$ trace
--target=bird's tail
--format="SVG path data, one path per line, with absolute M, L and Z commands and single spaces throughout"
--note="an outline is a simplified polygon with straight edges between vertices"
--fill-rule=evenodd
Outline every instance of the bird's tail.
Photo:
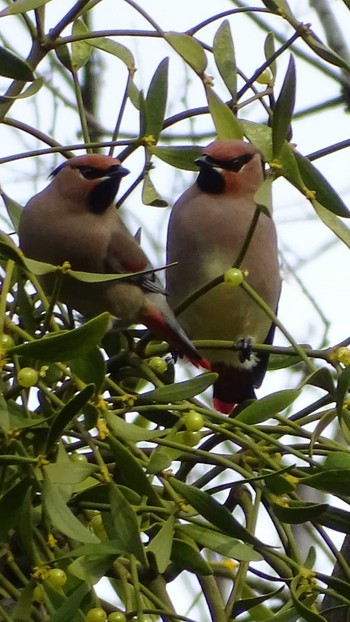
M 157 305 L 152 303 L 150 294 L 147 297 L 141 315 L 141 321 L 158 337 L 164 340 L 179 353 L 189 359 L 191 363 L 197 367 L 200 366 L 208 370 L 212 369 L 210 364 L 205 360 L 194 346 L 182 328 L 177 321 L 174 315 L 163 296 L 157 295 Z

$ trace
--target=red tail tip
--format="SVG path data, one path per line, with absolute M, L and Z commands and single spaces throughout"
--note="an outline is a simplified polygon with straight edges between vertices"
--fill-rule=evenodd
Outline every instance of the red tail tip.
M 237 404 L 224 402 L 217 398 L 213 398 L 213 402 L 215 409 L 224 414 L 230 414 L 233 410 L 236 405 Z
M 208 371 L 212 371 L 212 368 L 210 364 L 207 360 L 203 359 L 202 358 L 199 362 L 199 365 Z

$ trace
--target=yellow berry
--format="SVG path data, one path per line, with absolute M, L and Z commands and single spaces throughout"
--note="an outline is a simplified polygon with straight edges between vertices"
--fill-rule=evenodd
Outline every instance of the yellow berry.
M 13 339 L 10 335 L 6 334 L 2 334 L 1 337 L 0 342 L 0 346 L 1 350 L 6 352 L 8 350 L 12 348 L 15 344 Z
M 40 603 L 44 603 L 45 601 L 45 591 L 42 584 L 39 584 L 35 586 L 33 593 L 33 600 Z
M 99 607 L 97 607 L 89 610 L 86 615 L 86 621 L 89 622 L 107 622 L 107 616 L 106 611 Z
M 47 581 L 49 582 L 52 587 L 57 589 L 63 587 L 67 580 L 67 576 L 66 574 L 62 569 L 58 568 L 49 569 Z
M 34 369 L 30 367 L 24 367 L 18 371 L 17 377 L 18 383 L 22 386 L 27 388 L 30 387 L 34 386 L 38 381 L 39 376 L 37 371 Z
M 196 431 L 190 431 L 186 430 L 183 434 L 183 443 L 191 447 L 198 445 L 201 439 L 201 435 L 200 432 Z
M 183 420 L 185 426 L 187 431 L 190 432 L 196 432 L 202 429 L 202 428 L 204 424 L 204 420 L 202 415 L 194 410 L 190 410 L 184 415 Z
M 108 622 L 126 622 L 127 619 L 124 613 L 122 612 L 115 611 L 108 615 Z
M 150 367 L 155 373 L 159 374 L 163 374 L 167 369 L 167 364 L 165 360 L 161 357 L 157 356 L 153 356 L 148 362 Z
M 229 268 L 224 275 L 224 282 L 230 286 L 234 287 L 238 286 L 243 282 L 244 278 L 243 272 L 240 269 L 236 268 Z
M 265 70 L 261 72 L 259 76 L 256 78 L 256 82 L 260 84 L 267 85 L 271 82 L 272 76 L 270 69 L 266 68 Z

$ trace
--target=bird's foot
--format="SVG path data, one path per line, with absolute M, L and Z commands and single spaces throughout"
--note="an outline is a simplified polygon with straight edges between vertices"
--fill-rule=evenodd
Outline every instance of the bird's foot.
M 245 363 L 246 361 L 250 361 L 252 356 L 252 347 L 253 341 L 251 337 L 245 337 L 237 340 L 236 345 L 236 346 L 240 348 L 239 355 L 239 359 L 241 363 Z

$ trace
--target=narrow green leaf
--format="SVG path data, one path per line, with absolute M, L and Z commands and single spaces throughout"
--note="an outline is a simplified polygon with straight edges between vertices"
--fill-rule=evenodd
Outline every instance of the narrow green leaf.
M 131 506 L 113 481 L 108 484 L 110 497 L 111 511 L 111 518 L 113 522 L 114 530 L 114 538 L 116 542 L 119 542 L 125 552 L 133 554 L 139 560 L 141 564 L 146 564 L 146 557 L 144 548 L 141 541 L 137 518 Z
M 317 613 L 316 608 L 311 609 L 311 603 L 309 607 L 306 603 L 306 600 L 302 601 L 298 592 L 299 581 L 303 579 L 298 575 L 291 580 L 290 589 L 292 598 L 294 606 L 305 622 L 327 622 L 326 618 Z M 316 589 L 312 600 L 316 599 L 317 594 Z
M 306 187 L 309 191 L 314 192 L 316 201 L 329 211 L 341 217 L 350 217 L 350 211 L 340 197 L 321 173 L 310 161 L 299 153 L 295 151 L 295 156 L 297 161 L 301 176 Z
M 275 52 L 274 37 L 273 33 L 269 32 L 266 37 L 264 45 L 265 58 L 268 60 L 272 57 Z M 269 66 L 270 69 L 274 78 L 276 77 L 277 70 L 277 66 L 276 61 L 273 61 Z
M 263 157 L 266 162 L 270 162 L 272 159 L 272 129 L 266 125 L 251 122 L 247 121 L 242 121 L 241 124 L 243 128 L 244 134 L 253 145 L 262 153 Z
M 285 77 L 282 85 L 280 93 L 273 110 L 272 134 L 273 158 L 278 158 L 283 145 L 288 136 L 290 129 L 290 125 L 294 109 L 296 90 L 296 74 L 294 58 L 291 55 Z
M 150 177 L 149 173 L 146 173 L 143 180 L 142 193 L 142 200 L 143 204 L 152 206 L 157 207 L 167 207 L 168 203 L 160 196 L 155 187 Z
M 85 595 L 86 595 L 89 590 L 89 586 L 84 582 L 82 582 L 74 590 L 65 600 L 61 606 L 54 612 L 50 616 L 50 622 L 67 622 L 67 620 L 76 620 L 77 616 L 77 613 Z
M 21 0 L 0 11 L 0 17 L 9 15 L 13 15 L 23 13 L 27 13 L 28 11 L 36 9 L 44 5 L 51 0 Z
M 88 543 L 97 543 L 99 540 L 94 533 L 88 530 L 76 517 L 67 506 L 64 500 L 59 488 L 46 477 L 43 482 L 42 493 L 43 507 L 53 527 L 65 535 L 79 542 Z
M 158 570 L 160 574 L 163 574 L 167 568 L 169 564 L 173 541 L 175 521 L 173 516 L 171 515 L 162 525 L 161 529 L 156 534 L 147 547 L 147 552 L 152 552 L 155 558 Z
M 350 247 L 350 229 L 342 222 L 338 216 L 334 214 L 322 205 L 318 201 L 310 200 L 317 214 L 323 222 L 349 249 Z M 349 214 L 346 215 L 349 217 Z
M 326 527 L 346 534 L 350 533 L 350 512 L 348 512 L 339 508 L 330 507 L 319 517 L 318 522 Z
M 188 445 L 186 448 L 184 441 L 184 432 L 178 432 L 174 429 L 169 432 L 166 437 L 167 442 L 172 443 L 177 443 L 184 446 L 181 448 L 168 446 L 159 444 L 152 453 L 147 468 L 147 473 L 152 474 L 156 474 L 169 468 L 174 460 L 176 460 L 188 450 Z
M 9 217 L 16 233 L 18 232 L 19 224 L 22 212 L 22 206 L 10 197 L 3 191 L 0 186 L 0 195 L 3 200 Z
M 350 72 L 350 67 L 346 60 L 341 57 L 335 52 L 330 48 L 325 45 L 313 32 L 309 30 L 307 34 L 302 35 L 303 39 L 316 54 L 321 58 L 327 62 L 343 69 L 347 72 Z
M 198 167 L 195 163 L 195 160 L 202 155 L 202 150 L 197 147 L 188 147 L 184 146 L 172 147 L 168 147 L 150 146 L 148 149 L 151 153 L 160 159 L 170 165 L 183 170 L 189 170 L 198 172 Z
M 341 419 L 343 414 L 344 402 L 347 398 L 349 390 L 350 384 L 350 367 L 348 367 L 342 371 L 341 375 L 339 376 L 336 394 L 337 412 L 338 417 Z
M 42 86 L 44 82 L 44 78 L 38 78 L 24 91 L 18 95 L 14 96 L 10 96 L 0 95 L 0 103 L 5 103 L 12 102 L 19 99 L 24 99 L 30 97 L 34 95 L 39 91 Z
M 271 394 L 253 402 L 241 411 L 239 413 L 235 418 L 236 421 L 241 421 L 246 424 L 253 425 L 274 417 L 274 415 L 282 411 L 294 402 L 301 392 L 299 389 L 291 389 L 289 390 L 284 390 Z
M 288 507 L 274 503 L 270 503 L 276 517 L 283 522 L 289 524 L 298 524 L 305 523 L 309 521 L 314 521 L 319 522 L 320 517 L 328 508 L 328 504 L 321 504 L 301 502 L 291 502 Z
M 138 395 L 137 400 L 137 404 L 147 403 L 151 403 L 155 401 L 159 403 L 177 402 L 186 399 L 190 399 L 201 393 L 214 383 L 217 378 L 217 374 L 213 373 L 204 373 L 191 379 L 173 384 L 160 387 L 148 392 Z
M 257 539 L 235 519 L 229 510 L 224 506 L 220 504 L 213 498 L 209 494 L 198 489 L 193 486 L 185 484 L 171 476 L 169 481 L 175 490 L 204 518 L 210 523 L 225 533 L 259 548 L 264 545 Z
M 131 52 L 128 48 L 121 44 L 109 38 L 103 37 L 98 38 L 93 38 L 84 40 L 86 44 L 88 44 L 105 52 L 111 54 L 122 61 L 126 65 L 128 69 L 135 69 L 135 61 L 133 56 Z
M 169 32 L 164 35 L 165 39 L 182 58 L 186 62 L 192 67 L 197 74 L 202 75 L 206 68 L 207 64 L 207 60 L 203 47 L 195 39 L 185 34 L 173 32 Z
M 70 49 L 68 45 L 64 44 L 57 47 L 56 47 L 54 51 L 58 59 L 65 68 L 72 72 L 73 68 L 72 67 L 72 63 Z
M 155 490 L 151 484 L 139 462 L 132 454 L 124 443 L 110 435 L 106 438 L 108 442 L 122 476 L 123 481 L 130 489 L 147 498 L 152 505 L 159 505 L 160 501 Z M 110 426 L 112 416 L 110 413 L 106 412 L 106 420 Z
M 32 618 L 31 614 L 32 612 L 31 608 L 33 600 L 33 595 L 34 589 L 36 585 L 36 581 L 32 578 L 26 585 L 27 586 L 21 588 L 19 598 L 14 608 L 11 613 L 11 618 L 10 618 L 12 622 L 32 622 Z
M 277 596 L 284 588 L 284 585 L 282 587 L 269 593 L 260 596 L 242 599 L 236 602 L 232 609 L 231 618 L 234 621 L 238 615 L 245 612 L 250 611 L 255 607 L 257 607 L 262 604 L 266 601 Z M 266 620 L 266 616 L 264 616 L 261 620 Z M 253 613 L 251 611 L 251 616 Z
M 98 547 L 96 547 L 96 557 L 79 557 L 69 564 L 68 569 L 70 573 L 86 583 L 91 588 L 105 575 L 107 571 L 112 565 L 116 557 L 116 553 L 105 555 L 98 551 Z
M 332 494 L 348 496 L 350 485 L 350 468 L 345 469 L 338 469 L 322 470 L 313 475 L 302 478 L 301 483 L 307 486 L 328 492 Z
M 196 549 L 196 548 L 188 542 L 175 537 L 172 543 L 171 559 L 180 569 L 197 574 L 195 575 L 209 576 L 213 574 L 213 572 L 210 566 Z
M 109 313 L 103 313 L 75 329 L 70 331 L 62 331 L 49 335 L 37 340 L 16 346 L 8 351 L 12 355 L 22 355 L 45 361 L 66 361 L 76 357 L 82 356 L 92 348 L 99 344 L 108 327 L 110 317 Z
M 92 52 L 92 47 L 83 40 L 72 42 L 71 46 L 72 52 L 71 57 L 73 70 L 77 71 L 83 67 L 89 60 L 91 56 Z M 89 30 L 85 24 L 82 19 L 77 19 L 79 20 L 74 21 L 72 29 L 72 36 L 89 35 Z
M 250 562 L 254 561 L 256 562 L 262 560 L 262 556 L 251 548 L 235 538 L 209 528 L 203 526 L 190 524 L 188 525 L 181 525 L 179 530 L 187 536 L 191 537 L 199 546 L 207 548 L 220 554 L 240 561 Z
M 69 365 L 73 373 L 86 384 L 95 384 L 95 395 L 98 395 L 101 391 L 105 381 L 106 369 L 106 363 L 103 355 L 100 349 L 96 346 L 87 352 L 82 356 L 69 361 Z
M 223 80 L 233 98 L 235 98 L 237 91 L 237 76 L 235 56 L 234 44 L 231 32 L 230 25 L 228 20 L 224 20 L 218 29 L 215 35 L 213 45 L 213 52 L 216 65 Z
M 165 435 L 167 430 L 149 430 L 134 424 L 125 422 L 123 419 L 107 411 L 105 416 L 108 426 L 117 437 L 124 441 L 133 442 L 150 441 Z
M 51 463 L 45 466 L 45 473 L 53 484 L 68 485 L 75 485 L 83 481 L 98 469 L 95 465 L 82 462 L 82 463 L 77 462 L 75 463 L 68 460 L 67 463 L 63 464 L 61 462 Z
M 151 81 L 145 100 L 145 125 L 144 134 L 153 136 L 155 143 L 157 143 L 163 126 L 167 100 L 168 84 L 168 76 L 169 58 L 164 58 L 158 66 Z
M 53 420 L 49 429 L 46 448 L 48 452 L 52 447 L 61 437 L 65 429 L 74 418 L 81 413 L 81 410 L 91 398 L 94 393 L 94 386 L 90 384 L 87 386 L 70 400 L 57 414 Z
M 229 108 L 219 97 L 209 85 L 205 85 L 205 89 L 209 108 L 214 124 L 219 139 L 243 139 L 243 129 L 240 122 Z
M 9 430 L 10 426 L 9 412 L 8 411 L 7 403 L 2 393 L 0 393 L 0 429 L 1 427 L 6 434 Z
M 18 57 L 8 50 L 0 46 L 0 75 L 9 78 L 16 80 L 25 81 L 34 81 L 34 76 L 30 67 L 27 63 Z
M 33 482 L 28 478 L 24 478 L 3 494 L 0 500 L 0 542 L 6 542 L 8 533 L 11 528 L 17 528 L 17 522 L 21 520 L 21 509 L 19 500 L 24 498 L 28 491 L 33 486 Z
M 328 454 L 324 463 L 323 464 L 323 469 L 350 469 L 350 453 L 339 451 L 334 451 Z

